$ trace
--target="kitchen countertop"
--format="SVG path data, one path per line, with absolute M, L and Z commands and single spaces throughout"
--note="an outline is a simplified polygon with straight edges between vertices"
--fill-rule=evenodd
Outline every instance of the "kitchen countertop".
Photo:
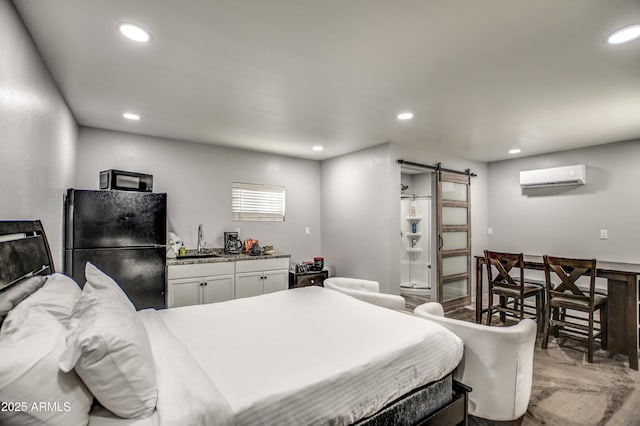
M 244 254 L 224 254 L 223 249 L 208 249 L 209 252 L 213 251 L 217 255 L 212 257 L 192 258 L 185 258 L 181 259 L 173 258 L 167 258 L 167 266 L 176 265 L 181 265 L 198 264 L 211 263 L 232 262 L 250 260 L 272 259 L 277 258 L 289 258 L 290 254 L 275 252 L 269 255 L 259 255 L 255 256 Z M 193 253 L 195 250 L 187 250 L 187 253 Z

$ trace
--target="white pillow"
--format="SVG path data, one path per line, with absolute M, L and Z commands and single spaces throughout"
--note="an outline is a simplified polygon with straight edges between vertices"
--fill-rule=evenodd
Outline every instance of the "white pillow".
M 74 307 L 81 295 L 82 291 L 73 279 L 65 275 L 58 273 L 47 276 L 46 281 L 43 286 L 20 303 L 20 307 L 33 306 L 41 306 L 55 317 L 67 328 Z
M 94 266 L 88 263 L 85 271 L 87 280 L 81 296 L 75 306 L 69 325 L 66 349 L 60 360 L 60 368 L 64 371 L 69 371 L 74 368 L 89 389 L 103 406 L 120 417 L 131 418 L 147 417 L 152 414 L 157 402 L 157 383 L 154 362 L 148 335 L 133 306 L 116 283 Z
M 8 314 L 3 327 L 3 333 L 0 337 L 0 401 L 4 402 L 0 414 L 0 425 L 86 425 L 89 420 L 89 413 L 93 397 L 74 371 L 63 373 L 58 369 L 59 358 L 65 347 L 65 327 L 49 313 L 40 307 L 23 308 L 19 306 Z
M 109 276 L 88 261 L 85 267 L 85 276 L 87 280 L 83 289 L 83 293 L 86 293 L 100 297 L 104 297 L 108 296 L 119 300 L 122 304 L 130 307 L 132 311 L 135 311 L 135 307 L 119 285 Z

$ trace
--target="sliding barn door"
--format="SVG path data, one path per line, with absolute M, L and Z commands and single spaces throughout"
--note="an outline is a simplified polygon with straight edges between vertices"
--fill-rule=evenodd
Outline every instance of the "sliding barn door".
M 438 300 L 446 310 L 470 304 L 471 300 L 471 248 L 470 217 L 470 175 L 451 173 L 438 170 L 436 174 L 437 178 L 436 191 L 436 221 L 438 239 L 437 248 L 437 270 Z

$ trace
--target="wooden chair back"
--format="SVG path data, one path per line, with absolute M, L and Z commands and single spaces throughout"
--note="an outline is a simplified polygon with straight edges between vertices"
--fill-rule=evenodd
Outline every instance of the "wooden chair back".
M 485 258 L 487 261 L 487 272 L 489 284 L 489 290 L 495 287 L 511 288 L 518 291 L 522 294 L 524 290 L 524 257 L 522 253 L 508 253 L 485 250 Z M 516 282 L 510 272 L 514 268 L 519 268 L 519 282 Z M 497 274 L 494 278 L 493 271 L 495 267 Z
M 556 297 L 561 297 L 566 300 L 570 300 L 578 302 L 588 303 L 590 308 L 594 307 L 595 284 L 596 274 L 596 259 L 579 259 L 555 257 L 543 255 L 546 287 L 547 294 L 550 300 Z M 577 280 L 584 275 L 590 278 L 588 293 L 576 285 Z M 552 282 L 552 276 L 555 282 Z

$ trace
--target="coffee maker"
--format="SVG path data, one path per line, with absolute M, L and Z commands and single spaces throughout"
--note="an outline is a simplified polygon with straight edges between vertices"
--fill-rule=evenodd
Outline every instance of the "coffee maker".
M 224 250 L 225 254 L 240 254 L 243 246 L 241 241 L 239 240 L 239 236 L 238 232 L 224 232 Z

